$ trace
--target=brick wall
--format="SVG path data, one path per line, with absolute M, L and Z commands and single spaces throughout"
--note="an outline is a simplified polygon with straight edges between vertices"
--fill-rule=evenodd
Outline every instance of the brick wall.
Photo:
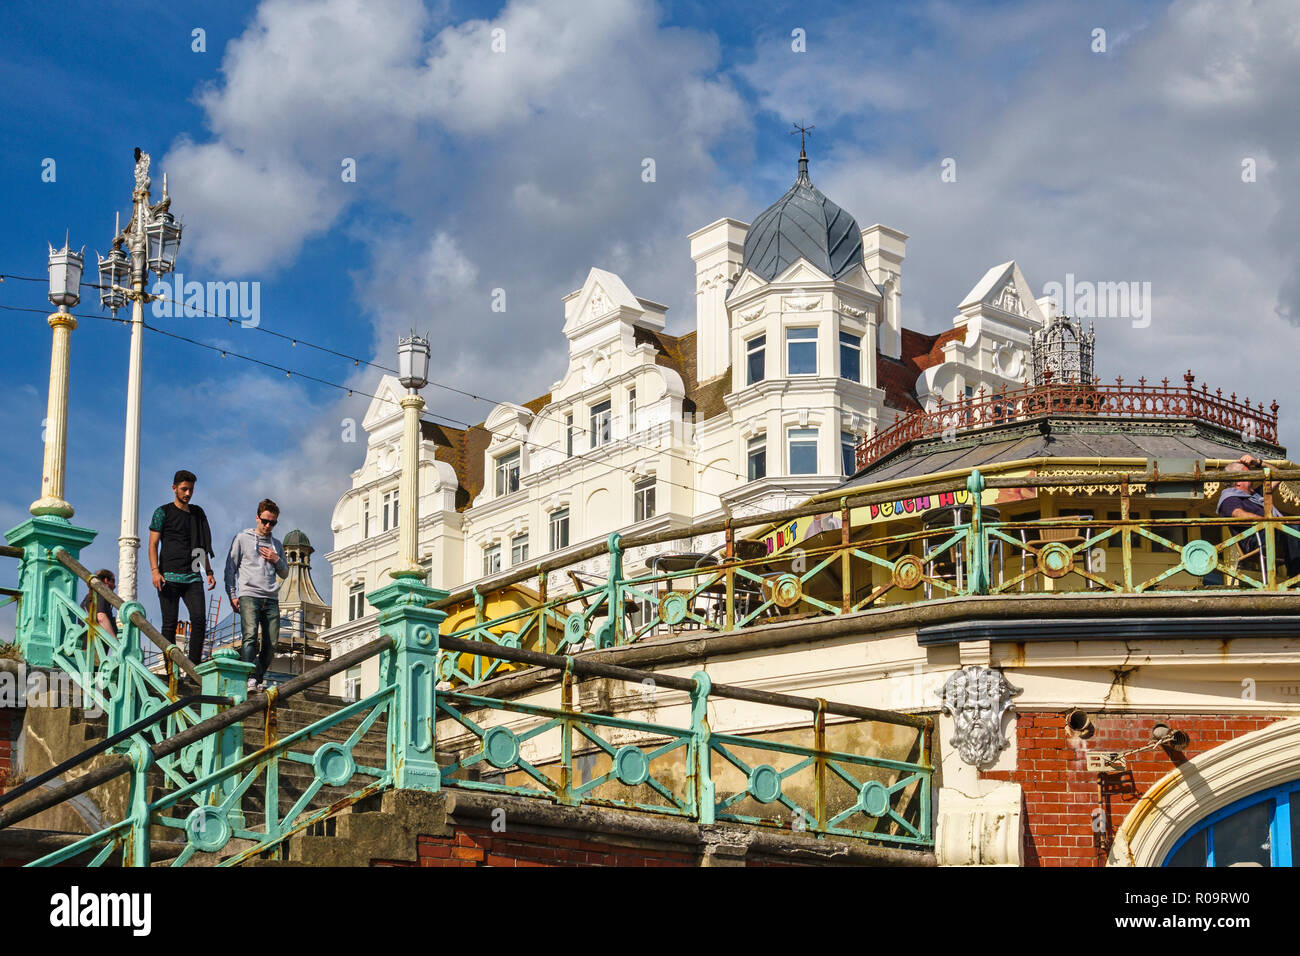
M 0 794 L 6 790 L 10 775 L 16 771 L 12 764 L 16 738 L 22 724 L 22 711 L 7 707 L 0 707 Z
M 697 866 L 699 858 L 693 853 L 658 850 L 558 837 L 540 833 L 513 832 L 508 834 L 474 827 L 457 826 L 453 837 L 419 836 L 417 846 L 419 866 L 492 866 L 515 867 L 576 866 Z
M 1065 712 L 1022 713 L 1017 722 L 1017 770 L 984 772 L 984 778 L 1017 782 L 1023 789 L 1025 841 L 1023 860 L 1025 866 L 1103 866 L 1112 837 L 1136 801 L 1150 787 L 1180 763 L 1242 735 L 1263 728 L 1278 718 L 1271 716 L 1216 715 L 1211 714 L 1166 716 L 1141 714 L 1094 715 L 1095 732 L 1086 741 L 1071 737 L 1065 730 Z M 1149 743 L 1152 725 L 1163 721 L 1190 735 L 1189 745 L 1182 753 L 1157 748 L 1127 757 L 1125 773 L 1100 775 L 1086 770 L 1086 751 L 1126 751 Z M 1094 809 L 1102 810 L 1094 825 Z

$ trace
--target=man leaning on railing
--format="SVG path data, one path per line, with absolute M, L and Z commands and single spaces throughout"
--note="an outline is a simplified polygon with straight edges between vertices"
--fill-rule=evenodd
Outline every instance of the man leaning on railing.
M 1262 491 L 1255 490 L 1252 481 L 1242 480 L 1226 486 L 1220 494 L 1217 511 L 1219 517 L 1242 518 L 1253 522 L 1264 516 L 1264 502 Z M 1284 559 L 1288 579 L 1300 573 L 1300 540 L 1285 532 L 1276 536 L 1279 555 Z M 1260 459 L 1247 454 L 1237 461 L 1227 465 L 1225 471 L 1232 472 L 1244 472 L 1250 470 L 1261 470 L 1264 466 Z M 1246 528 L 1239 526 L 1229 526 L 1233 535 L 1240 534 Z M 1273 517 L 1282 517 L 1281 513 L 1274 507 Z

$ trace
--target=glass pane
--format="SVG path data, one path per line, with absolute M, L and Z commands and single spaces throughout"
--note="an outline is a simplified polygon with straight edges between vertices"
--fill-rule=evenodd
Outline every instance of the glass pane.
M 765 447 L 759 447 L 758 449 L 750 451 L 748 457 L 748 477 L 751 482 L 765 477 L 766 472 L 765 453 Z
M 747 384 L 751 385 L 757 382 L 763 381 L 765 377 L 765 364 L 764 351 L 760 346 L 758 349 L 749 352 L 747 361 L 748 375 Z
M 817 370 L 816 339 L 817 330 L 813 328 L 794 328 L 787 330 L 787 374 L 815 374 Z
M 1191 838 L 1171 857 L 1166 865 L 1170 867 L 1207 867 L 1207 830 L 1202 830 Z
M 1271 865 L 1271 852 L 1270 829 L 1273 801 L 1269 800 L 1243 809 L 1214 825 L 1215 867 L 1225 867 L 1239 863 L 1253 864 L 1266 867 Z
M 842 347 L 841 352 L 841 377 L 849 381 L 860 382 L 860 351 L 856 348 Z
M 789 433 L 789 450 L 790 474 L 817 474 L 817 456 L 816 429 L 792 429 Z

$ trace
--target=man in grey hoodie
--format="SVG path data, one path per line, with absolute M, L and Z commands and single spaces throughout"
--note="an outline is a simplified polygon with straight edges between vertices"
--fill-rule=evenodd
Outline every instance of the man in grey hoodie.
M 272 660 L 278 640 L 279 622 L 279 579 L 289 576 L 281 542 L 270 533 L 278 522 L 279 508 L 273 500 L 265 499 L 258 504 L 256 527 L 239 532 L 232 541 L 225 568 L 225 586 L 233 608 L 239 614 L 242 632 L 242 659 L 258 666 L 248 681 L 249 689 L 262 689 L 265 674 Z M 260 654 L 258 636 L 259 624 L 261 632 Z

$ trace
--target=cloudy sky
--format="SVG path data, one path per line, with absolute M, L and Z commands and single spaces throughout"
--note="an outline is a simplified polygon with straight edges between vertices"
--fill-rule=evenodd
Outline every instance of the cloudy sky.
M 947 327 L 961 298 L 990 265 L 1016 258 L 1034 289 L 1065 280 L 1150 282 L 1150 323 L 1098 318 L 1098 369 L 1105 376 L 1179 378 L 1188 367 L 1213 387 L 1281 403 L 1283 441 L 1300 439 L 1288 386 L 1300 347 L 1300 124 L 1300 6 L 1291 2 L 877 3 L 514 0 L 505 4 L 403 0 L 269 0 L 146 7 L 111 1 L 55 12 L 45 3 L 10 5 L 0 47 L 5 231 L 0 232 L 0 274 L 43 276 L 48 240 L 105 251 L 116 210 L 129 210 L 133 146 L 152 152 L 156 199 L 164 170 L 185 231 L 179 268 L 186 280 L 258 282 L 259 328 L 208 317 L 145 317 L 159 329 L 361 391 L 373 390 L 379 372 L 265 333 L 268 329 L 391 366 L 397 335 L 413 327 L 435 337 L 434 380 L 493 399 L 527 399 L 546 391 L 564 370 L 561 300 L 594 265 L 620 273 L 636 294 L 668 304 L 670 332 L 690 331 L 692 270 L 685 234 L 724 215 L 749 221 L 793 180 L 797 144 L 787 133 L 793 119 L 817 125 L 809 146 L 814 183 L 866 225 L 880 221 L 910 234 L 904 280 L 905 324 L 928 332 Z M 282 503 L 282 530 L 301 526 L 321 551 L 330 550 L 329 514 L 363 455 L 341 423 L 364 415 L 365 398 L 157 333 L 147 334 L 140 528 L 169 494 L 175 468 L 194 470 L 221 549 L 264 495 Z M 68 490 L 79 523 L 101 530 L 85 562 L 116 567 L 128 337 L 87 292 L 74 340 Z M 2 423 L 11 449 L 0 461 L 0 521 L 15 526 L 38 495 L 50 335 L 41 314 L 5 310 Z M 451 420 L 482 421 L 489 406 L 430 385 L 430 411 Z M 45 287 L 11 278 L 0 284 L 0 306 L 43 309 Z M 492 311 L 493 289 L 505 289 L 506 311 Z

